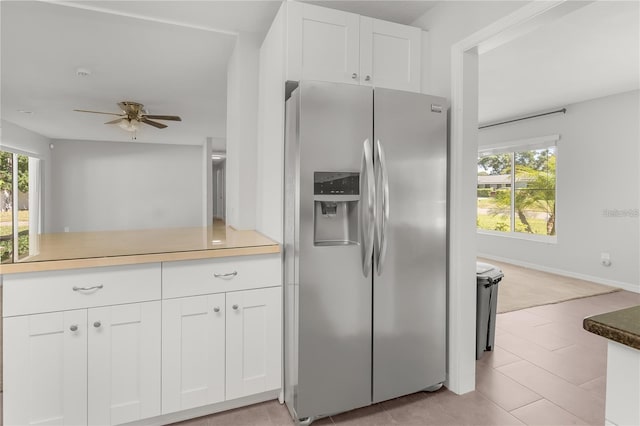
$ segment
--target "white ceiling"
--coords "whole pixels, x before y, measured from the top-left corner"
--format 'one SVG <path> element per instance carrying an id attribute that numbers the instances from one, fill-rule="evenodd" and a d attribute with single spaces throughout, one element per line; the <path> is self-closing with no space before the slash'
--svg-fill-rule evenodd
<path id="1" fill-rule="evenodd" d="M 151 114 L 181 115 L 183 122 L 167 122 L 169 128 L 161 130 L 146 126 L 137 134 L 138 142 L 201 144 L 206 137 L 224 138 L 226 131 L 226 73 L 236 34 L 245 31 L 265 34 L 281 1 L 156 1 L 97 1 L 47 2 L 2 0 L 1 4 L 2 118 L 53 139 L 130 141 L 130 135 L 117 127 L 104 125 L 111 117 L 73 112 L 76 108 L 119 113 L 116 102 L 127 100 L 142 102 Z M 638 88 L 639 2 L 604 1 L 585 6 L 561 20 L 480 56 L 480 122 L 489 122 L 610 94 Z M 326 6 L 401 23 L 410 23 L 440 1 L 308 1 Z M 77 67 L 89 68 L 93 75 L 83 78 L 76 76 Z M 33 114 L 23 114 L 17 110 L 28 110 Z"/>
<path id="2" fill-rule="evenodd" d="M 227 64 L 238 32 L 266 33 L 280 5 L 280 0 L 244 1 L 161 1 L 1 1 L 2 61 L 2 118 L 53 139 L 131 141 L 131 135 L 115 126 L 102 124 L 114 117 L 106 115 L 78 113 L 72 109 L 84 109 L 119 113 L 117 102 L 127 100 L 143 103 L 150 114 L 181 115 L 183 122 L 167 122 L 168 128 L 161 130 L 144 125 L 137 135 L 137 142 L 200 144 L 207 137 L 226 138 L 226 82 Z M 434 2 L 408 1 L 329 1 L 321 3 L 325 6 L 408 24 L 432 6 Z M 77 77 L 76 70 L 80 66 L 93 72 L 90 77 Z M 32 111 L 25 115 L 20 110 Z"/>
<path id="3" fill-rule="evenodd" d="M 71 2 L 94 10 L 33 1 L 1 1 L 2 57 L 2 118 L 53 139 L 68 139 L 130 141 L 132 135 L 113 125 L 103 125 L 113 116 L 73 112 L 73 108 L 119 113 L 117 102 L 127 100 L 143 103 L 149 114 L 180 115 L 183 122 L 166 122 L 170 127 L 161 130 L 145 125 L 137 134 L 137 142 L 200 144 L 208 137 L 224 138 L 226 130 L 226 90 L 227 64 L 235 42 L 234 32 L 250 30 L 265 33 L 281 2 L 165 2 L 161 1 L 119 2 Z M 77 77 L 76 70 L 79 66 L 92 71 L 90 77 Z M 33 112 L 25 115 L 17 110 L 25 110 Z M 228 33 L 219 33 L 211 29 L 223 30 Z"/>
<path id="4" fill-rule="evenodd" d="M 302 0 L 303 2 L 315 4 L 321 6 L 345 11 L 407 25 L 409 25 L 431 8 L 435 6 L 440 1 L 416 0 L 409 1 L 399 0 L 352 1 L 320 0 Z"/>
<path id="5" fill-rule="evenodd" d="M 626 91 L 640 89 L 640 1 L 599 1 L 587 5 L 550 24 L 480 56 L 479 65 L 479 123 L 488 123 L 529 114 Z"/>

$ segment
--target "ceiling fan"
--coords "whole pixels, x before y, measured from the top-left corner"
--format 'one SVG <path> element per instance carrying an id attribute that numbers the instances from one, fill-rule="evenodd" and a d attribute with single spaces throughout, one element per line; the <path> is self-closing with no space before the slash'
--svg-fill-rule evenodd
<path id="1" fill-rule="evenodd" d="M 74 111 L 119 116 L 115 119 L 104 124 L 117 124 L 125 130 L 133 132 L 138 130 L 140 123 L 144 123 L 163 130 L 168 125 L 152 120 L 159 120 L 182 121 L 179 116 L 167 115 L 157 115 L 147 114 L 143 104 L 130 101 L 122 101 L 117 104 L 122 111 L 119 115 L 118 113 L 103 112 L 87 110 L 74 109 Z"/>

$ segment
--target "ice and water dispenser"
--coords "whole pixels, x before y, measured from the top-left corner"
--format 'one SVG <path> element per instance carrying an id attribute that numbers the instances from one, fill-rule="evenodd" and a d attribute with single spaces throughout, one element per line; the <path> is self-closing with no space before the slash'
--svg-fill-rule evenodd
<path id="1" fill-rule="evenodd" d="M 314 172 L 314 246 L 325 246 L 358 244 L 358 204 L 360 199 L 359 190 L 359 172 Z"/>

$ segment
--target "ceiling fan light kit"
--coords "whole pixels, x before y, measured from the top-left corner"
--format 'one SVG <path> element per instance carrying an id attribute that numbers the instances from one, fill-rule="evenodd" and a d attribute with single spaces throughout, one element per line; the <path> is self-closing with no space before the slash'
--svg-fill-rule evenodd
<path id="1" fill-rule="evenodd" d="M 118 116 L 119 117 L 104 124 L 116 124 L 125 131 L 132 132 L 132 139 L 136 139 L 135 133 L 139 130 L 141 122 L 160 129 L 164 129 L 168 126 L 155 120 L 183 121 L 179 116 L 169 115 L 153 115 L 147 114 L 143 104 L 130 101 L 124 101 L 117 103 L 122 112 L 120 114 L 116 113 L 74 109 L 74 111 Z"/>
<path id="2" fill-rule="evenodd" d="M 140 122 L 136 120 L 131 120 L 127 118 L 124 118 L 119 120 L 118 126 L 124 130 L 126 131 L 133 132 L 137 131 L 140 125 Z"/>

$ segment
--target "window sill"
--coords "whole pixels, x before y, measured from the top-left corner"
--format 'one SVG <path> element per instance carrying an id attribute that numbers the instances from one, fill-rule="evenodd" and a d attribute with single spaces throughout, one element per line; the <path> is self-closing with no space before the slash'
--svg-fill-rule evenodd
<path id="1" fill-rule="evenodd" d="M 477 233 L 480 235 L 494 236 L 498 237 L 507 238 L 517 239 L 550 244 L 557 244 L 557 236 L 538 235 L 514 232 L 506 232 L 486 230 L 477 229 Z"/>

